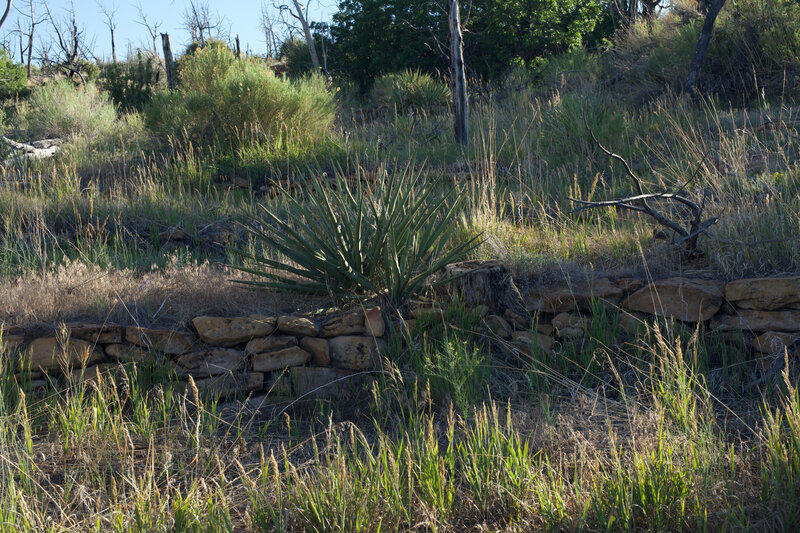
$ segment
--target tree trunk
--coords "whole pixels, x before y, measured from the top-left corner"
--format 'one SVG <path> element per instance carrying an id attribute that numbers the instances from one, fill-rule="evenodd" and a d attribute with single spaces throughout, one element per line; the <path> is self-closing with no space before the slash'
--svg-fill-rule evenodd
<path id="1" fill-rule="evenodd" d="M 173 91 L 175 88 L 176 82 L 175 78 L 174 63 L 173 57 L 171 49 L 170 38 L 167 33 L 161 33 L 164 56 L 165 70 L 166 70 L 168 90 Z"/>
<path id="2" fill-rule="evenodd" d="M 7 0 L 7 3 L 6 8 L 1 18 L 0 19 L 0 26 L 1 28 L 6 19 L 11 9 L 12 5 L 12 0 Z"/>
<path id="3" fill-rule="evenodd" d="M 240 40 L 238 35 L 236 35 L 235 40 L 235 53 L 237 58 L 241 57 L 241 53 Z"/>
<path id="4" fill-rule="evenodd" d="M 630 0 L 629 5 L 629 22 L 634 23 L 638 15 L 638 0 Z"/>
<path id="5" fill-rule="evenodd" d="M 298 0 L 293 0 L 293 2 L 297 11 L 297 18 L 300 22 L 305 35 L 311 58 L 314 69 L 317 73 L 320 69 L 320 63 L 317 55 L 311 30 L 306 17 Z"/>
<path id="6" fill-rule="evenodd" d="M 727 0 L 713 0 L 708 10 L 697 46 L 695 54 L 692 59 L 690 69 L 685 88 L 685 93 L 692 95 L 696 92 L 696 87 L 704 58 L 712 36 L 714 24 L 719 13 L 725 4 Z"/>
<path id="7" fill-rule="evenodd" d="M 112 58 L 112 62 L 116 64 L 117 63 L 117 59 L 115 43 L 115 33 L 113 28 L 110 29 L 111 37 L 111 42 Z"/>
<path id="8" fill-rule="evenodd" d="M 28 42 L 27 55 L 27 75 L 29 79 L 32 71 L 32 54 L 34 39 L 34 33 L 35 25 L 33 22 L 31 25 Z"/>
<path id="9" fill-rule="evenodd" d="M 460 13 L 458 0 L 449 0 L 450 53 L 451 57 L 451 76 L 453 88 L 455 138 L 457 143 L 466 146 L 469 142 L 468 113 L 468 101 L 467 97 L 465 67 L 463 59 L 463 40 L 461 28 Z"/>

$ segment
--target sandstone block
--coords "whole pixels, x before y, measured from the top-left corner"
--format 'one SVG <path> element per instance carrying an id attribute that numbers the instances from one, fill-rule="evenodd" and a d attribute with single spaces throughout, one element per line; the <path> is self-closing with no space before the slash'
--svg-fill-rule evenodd
<path id="1" fill-rule="evenodd" d="M 143 363 L 152 362 L 156 356 L 148 350 L 136 346 L 121 344 L 112 344 L 106 346 L 105 351 L 108 356 L 116 360 L 123 362 L 128 362 Z"/>
<path id="2" fill-rule="evenodd" d="M 338 336 L 355 334 L 360 335 L 364 333 L 364 317 L 361 311 L 354 311 L 328 318 L 321 328 L 321 336 L 327 338 Z"/>
<path id="3" fill-rule="evenodd" d="M 600 300 L 612 305 L 618 305 L 624 294 L 623 290 L 605 277 L 591 282 L 586 282 L 572 286 L 563 286 L 541 290 L 528 296 L 525 300 L 526 307 L 531 312 L 562 313 L 576 310 L 585 311 L 591 311 L 591 300 Z"/>
<path id="4" fill-rule="evenodd" d="M 76 385 L 81 384 L 92 385 L 96 387 L 100 384 L 101 380 L 106 381 L 110 379 L 114 376 L 114 370 L 118 366 L 111 364 L 100 364 L 82 369 L 77 369 L 72 371 L 71 378 L 71 384 Z"/>
<path id="5" fill-rule="evenodd" d="M 276 325 L 275 317 L 252 315 L 253 316 L 230 318 L 201 316 L 194 318 L 192 322 L 200 337 L 205 342 L 215 346 L 230 347 L 247 342 L 255 338 L 270 335 L 275 331 Z"/>
<path id="6" fill-rule="evenodd" d="M 133 326 L 128 326 L 125 331 L 125 335 L 127 342 L 146 348 L 172 355 L 181 355 L 190 351 L 195 343 L 195 338 L 192 334 L 161 329 L 151 329 Z"/>
<path id="7" fill-rule="evenodd" d="M 63 347 L 55 337 L 48 337 L 34 340 L 23 354 L 20 360 L 20 368 L 25 369 L 48 371 L 60 370 L 65 368 L 70 370 L 84 366 L 90 366 L 98 363 L 104 359 L 103 349 L 83 340 L 75 339 L 69 339 Z"/>
<path id="8" fill-rule="evenodd" d="M 240 371 L 244 369 L 246 360 L 246 355 L 244 351 L 220 348 L 215 348 L 195 352 L 179 356 L 175 361 L 175 363 L 185 369 L 188 374 L 195 378 L 202 378 Z"/>
<path id="9" fill-rule="evenodd" d="M 261 390 L 264 386 L 264 374 L 259 372 L 235 373 L 228 373 L 208 378 L 194 380 L 195 384 L 200 392 L 219 398 Z"/>
<path id="10" fill-rule="evenodd" d="M 778 354 L 783 354 L 785 350 L 790 349 L 800 340 L 800 334 L 793 333 L 771 332 L 767 332 L 755 338 L 752 344 L 754 349 L 758 352 L 771 355 Z"/>
<path id="11" fill-rule="evenodd" d="M 681 278 L 671 278 L 654 282 L 633 294 L 626 300 L 625 305 L 629 310 L 665 317 L 670 317 L 687 322 L 695 322 L 708 320 L 718 312 L 723 302 L 724 290 L 724 285 L 721 281 L 712 280 Z"/>
<path id="12" fill-rule="evenodd" d="M 283 316 L 278 318 L 277 323 L 277 330 L 281 333 L 289 335 L 302 336 L 317 336 L 319 332 L 316 324 L 308 318 L 289 316 Z"/>
<path id="13" fill-rule="evenodd" d="M 70 333 L 70 337 L 87 341 L 94 344 L 120 344 L 123 340 L 123 327 L 115 324 L 100 324 L 84 323 L 75 323 L 67 324 L 67 328 Z"/>
<path id="14" fill-rule="evenodd" d="M 548 351 L 553 349 L 555 342 L 554 338 L 549 336 L 540 334 L 535 332 L 525 331 L 519 331 L 513 333 L 512 337 L 514 342 L 517 346 L 529 349 L 537 346 L 542 349 Z"/>
<path id="15" fill-rule="evenodd" d="M 348 371 L 336 368 L 302 367 L 291 368 L 289 376 L 295 396 L 300 397 L 310 397 L 339 398 L 342 394 L 355 389 L 364 383 L 364 376 L 357 376 Z"/>
<path id="16" fill-rule="evenodd" d="M 300 347 L 312 355 L 312 363 L 321 366 L 326 366 L 330 365 L 330 352 L 328 340 L 322 338 L 306 337 L 300 340 Z"/>
<path id="17" fill-rule="evenodd" d="M 490 331 L 491 331 L 501 339 L 507 340 L 512 338 L 513 329 L 509 323 L 504 318 L 497 315 L 490 315 L 486 317 L 485 322 Z"/>
<path id="18" fill-rule="evenodd" d="M 24 343 L 24 336 L 20 335 L 6 335 L 4 334 L 2 338 L 2 346 L 7 350 L 14 350 Z"/>
<path id="19" fill-rule="evenodd" d="M 716 330 L 721 331 L 742 330 L 746 331 L 761 332 L 775 331 L 782 332 L 800 332 L 800 311 L 765 311 L 741 310 L 738 315 L 722 315 L 718 317 L 712 322 L 711 327 Z"/>
<path id="20" fill-rule="evenodd" d="M 330 339 L 329 342 L 331 361 L 334 366 L 351 370 L 365 370 L 374 368 L 379 365 L 380 357 L 380 352 L 382 348 L 381 342 L 372 337 L 358 336 L 343 336 Z"/>
<path id="21" fill-rule="evenodd" d="M 280 335 L 275 335 L 275 336 L 253 339 L 247 345 L 245 349 L 246 353 L 251 355 L 261 353 L 273 352 L 296 346 L 298 343 L 296 337 Z"/>
<path id="22" fill-rule="evenodd" d="M 364 326 L 365 334 L 374 337 L 381 337 L 385 334 L 386 326 L 380 306 L 375 308 L 369 309 L 364 312 Z"/>
<path id="23" fill-rule="evenodd" d="M 258 372 L 264 372 L 302 365 L 310 361 L 312 357 L 310 353 L 296 346 L 294 346 L 276 352 L 255 354 L 252 358 L 252 365 L 254 370 Z"/>
<path id="24" fill-rule="evenodd" d="M 800 275 L 799 277 L 746 279 L 729 282 L 725 289 L 725 299 L 742 309 L 770 311 L 793 306 L 800 304 Z"/>

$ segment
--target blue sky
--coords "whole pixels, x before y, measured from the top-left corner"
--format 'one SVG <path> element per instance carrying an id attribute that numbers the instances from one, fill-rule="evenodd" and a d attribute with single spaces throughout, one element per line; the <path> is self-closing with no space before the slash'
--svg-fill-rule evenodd
<path id="1" fill-rule="evenodd" d="M 159 32 L 170 33 L 173 49 L 176 53 L 181 52 L 189 42 L 189 35 L 184 26 L 184 12 L 190 0 L 98 0 L 108 8 L 116 8 L 116 44 L 118 57 L 126 55 L 129 44 L 135 47 L 152 46 L 147 30 L 137 22 L 139 18 L 137 4 L 140 3 L 151 22 L 160 23 Z M 222 17 L 232 36 L 239 35 L 242 49 L 264 54 L 266 50 L 265 38 L 260 24 L 262 0 L 208 0 L 210 11 Z M 98 58 L 110 58 L 111 53 L 110 38 L 103 14 L 97 0 L 74 0 L 78 23 L 85 28 L 88 43 L 93 43 L 92 50 Z M 309 18 L 314 21 L 327 21 L 336 9 L 336 0 L 312 0 L 309 7 Z M 71 5 L 69 0 L 47 0 L 54 17 L 64 16 Z M 0 31 L 4 36 L 16 28 L 19 15 L 14 9 Z M 263 0 L 279 21 L 278 11 L 272 5 L 291 4 L 291 0 Z M 37 26 L 37 34 L 43 38 L 48 38 L 49 24 Z M 12 44 L 12 55 L 18 58 L 18 39 L 6 37 Z M 18 10 L 27 7 L 27 0 L 15 0 L 14 5 Z M 43 7 L 39 6 L 37 11 L 44 13 Z"/>

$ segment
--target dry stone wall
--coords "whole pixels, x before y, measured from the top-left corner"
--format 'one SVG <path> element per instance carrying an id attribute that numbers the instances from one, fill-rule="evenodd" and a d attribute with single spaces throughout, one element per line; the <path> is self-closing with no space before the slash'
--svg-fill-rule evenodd
<path id="1" fill-rule="evenodd" d="M 29 392 L 43 390 L 54 384 L 96 379 L 119 370 L 119 363 L 142 363 L 159 359 L 172 368 L 179 379 L 193 380 L 199 389 L 218 396 L 266 394 L 282 398 L 295 398 L 319 391 L 330 396 L 358 379 L 346 379 L 360 372 L 379 368 L 387 328 L 386 318 L 379 307 L 334 314 L 324 317 L 294 316 L 194 317 L 190 332 L 107 324 L 75 323 L 63 325 L 59 332 L 44 336 L 30 336 L 20 327 L 3 327 L 3 352 L 14 356 L 15 378 Z M 497 261 L 465 263 L 448 268 L 462 275 L 441 297 L 457 297 L 479 311 L 487 331 L 523 352 L 554 349 L 558 342 L 584 337 L 600 301 L 607 308 L 619 309 L 619 326 L 632 331 L 648 316 L 668 317 L 744 340 L 746 349 L 763 354 L 781 354 L 800 345 L 800 277 L 745 279 L 727 283 L 712 279 L 682 277 L 651 281 L 633 278 L 602 279 L 534 291 L 522 297 L 511 277 Z M 415 306 L 398 325 L 409 329 L 421 315 L 446 316 L 439 304 L 431 303 Z"/>
<path id="2" fill-rule="evenodd" d="M 186 381 L 191 378 L 199 390 L 220 397 L 247 394 L 268 393 L 283 399 L 299 397 L 320 389 L 335 391 L 337 387 L 326 387 L 358 372 L 378 367 L 386 328 L 380 307 L 336 314 L 319 321 L 303 316 L 266 316 L 224 317 L 198 316 L 192 320 L 193 331 L 177 331 L 110 324 L 76 323 L 66 324 L 52 335 L 28 338 L 21 327 L 4 328 L 2 340 L 5 352 L 13 356 L 16 367 L 15 377 L 27 393 L 37 393 L 58 386 L 85 381 L 95 381 L 102 375 L 112 375 L 120 369 L 120 363 L 143 363 L 158 360 L 170 366 L 177 378 Z"/>

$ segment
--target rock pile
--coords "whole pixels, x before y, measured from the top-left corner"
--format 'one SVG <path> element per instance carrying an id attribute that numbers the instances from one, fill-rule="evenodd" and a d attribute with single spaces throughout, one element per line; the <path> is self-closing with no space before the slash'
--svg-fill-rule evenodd
<path id="1" fill-rule="evenodd" d="M 74 323 L 64 325 L 59 334 L 27 339 L 20 328 L 5 329 L 2 337 L 3 349 L 15 358 L 17 380 L 29 393 L 44 390 L 51 384 L 61 385 L 67 382 L 92 381 L 119 368 L 118 363 L 138 363 L 160 361 L 171 367 L 176 377 L 183 380 L 193 379 L 198 389 L 222 397 L 238 393 L 272 392 L 287 397 L 298 397 L 353 374 L 378 366 L 386 328 L 380 307 L 331 315 L 320 321 L 301 316 L 268 316 L 224 317 L 198 316 L 192 320 L 193 331 L 176 331 L 110 324 Z"/>
<path id="2" fill-rule="evenodd" d="M 198 316 L 192 320 L 192 331 L 176 331 L 110 324 L 66 323 L 61 334 L 28 338 L 22 328 L 3 328 L 1 351 L 14 355 L 18 381 L 31 392 L 70 380 L 96 380 L 105 373 L 113 373 L 120 363 L 141 363 L 159 359 L 172 368 L 179 379 L 193 379 L 198 388 L 221 397 L 237 393 L 264 393 L 293 398 L 310 393 L 335 394 L 358 372 L 379 368 L 387 325 L 379 307 L 335 314 L 319 319 L 306 316 L 262 316 L 228 317 Z M 598 279 L 576 285 L 544 289 L 521 297 L 510 275 L 496 262 L 473 262 L 447 267 L 461 275 L 446 293 L 465 301 L 482 316 L 487 329 L 523 352 L 554 349 L 556 342 L 582 338 L 596 318 L 591 315 L 616 309 L 620 327 L 634 332 L 645 316 L 669 317 L 745 340 L 745 345 L 762 354 L 781 354 L 800 345 L 800 277 L 747 279 L 727 283 L 712 279 L 678 277 L 648 282 L 636 278 Z M 400 325 L 407 327 L 424 315 L 446 316 L 442 308 L 434 303 L 415 307 Z"/>

